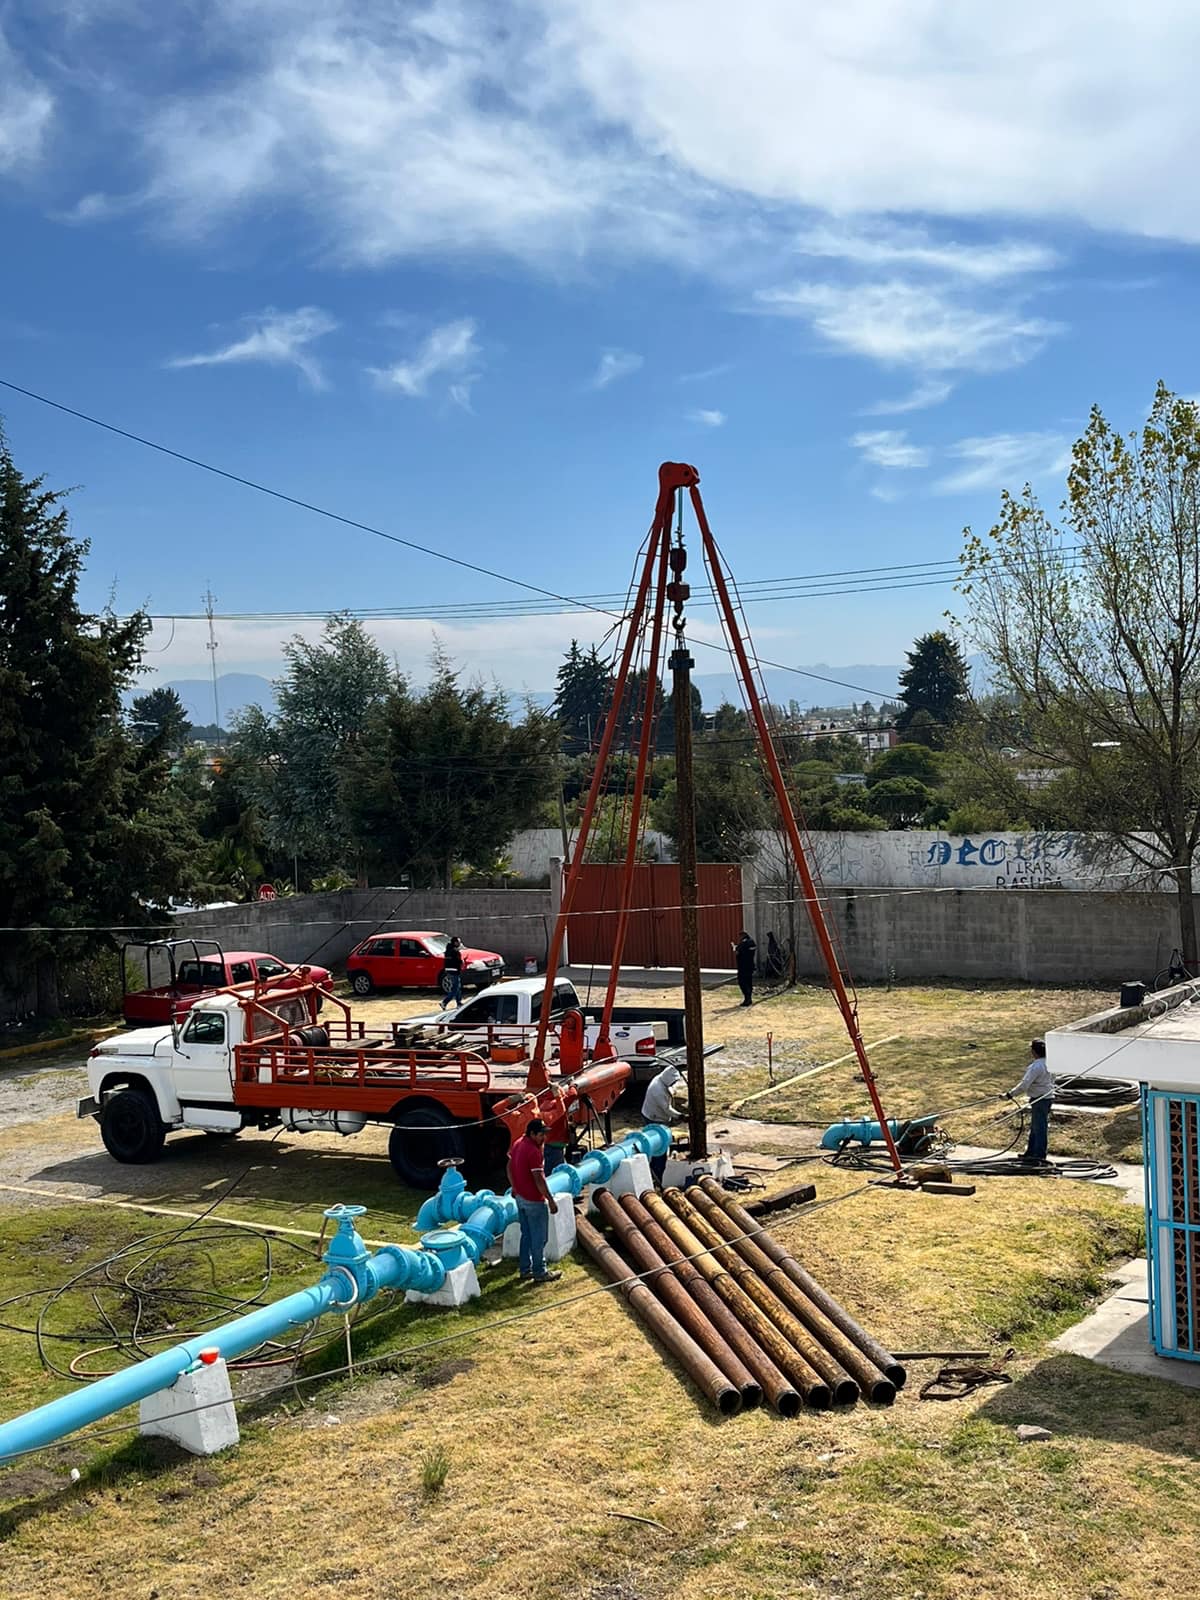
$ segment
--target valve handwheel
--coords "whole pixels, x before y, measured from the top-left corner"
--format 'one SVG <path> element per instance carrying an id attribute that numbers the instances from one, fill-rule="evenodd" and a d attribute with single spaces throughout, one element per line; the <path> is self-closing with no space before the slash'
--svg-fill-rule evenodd
<path id="1" fill-rule="evenodd" d="M 463 1166 L 465 1158 L 457 1156 L 450 1156 L 438 1159 L 437 1163 L 438 1168 L 447 1169 L 457 1168 Z"/>

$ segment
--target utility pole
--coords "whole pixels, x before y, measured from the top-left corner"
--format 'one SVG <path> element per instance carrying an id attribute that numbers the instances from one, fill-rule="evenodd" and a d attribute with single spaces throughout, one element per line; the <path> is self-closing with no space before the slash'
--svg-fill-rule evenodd
<path id="1" fill-rule="evenodd" d="M 215 598 L 209 588 L 203 597 L 208 624 L 209 638 L 206 648 L 210 652 L 215 732 L 215 739 L 219 744 L 221 739 L 220 717 L 216 655 L 218 644 L 215 636 L 214 621 Z"/>
<path id="2" fill-rule="evenodd" d="M 707 1158 L 707 1124 L 698 928 L 698 898 L 693 743 L 691 715 L 691 669 L 694 663 L 686 646 L 684 606 L 691 589 L 682 579 L 686 568 L 686 551 L 682 542 L 682 495 L 680 491 L 677 541 L 670 551 L 671 582 L 666 593 L 675 610 L 672 621 L 676 643 L 669 662 L 672 673 L 676 770 L 677 826 L 684 975 L 684 990 L 690 1158 Z"/>

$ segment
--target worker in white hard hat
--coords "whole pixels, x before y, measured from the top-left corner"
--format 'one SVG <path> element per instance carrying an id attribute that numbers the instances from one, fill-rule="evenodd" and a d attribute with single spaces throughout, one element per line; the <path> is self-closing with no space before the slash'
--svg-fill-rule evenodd
<path id="1" fill-rule="evenodd" d="M 651 1081 L 647 1088 L 642 1107 L 643 1124 L 661 1124 L 668 1127 L 681 1120 L 686 1113 L 686 1108 L 676 1107 L 671 1090 L 682 1081 L 682 1074 L 676 1065 L 670 1064 L 661 1070 Z M 664 1154 L 650 1158 L 650 1166 L 656 1187 L 661 1187 L 668 1157 Z"/>

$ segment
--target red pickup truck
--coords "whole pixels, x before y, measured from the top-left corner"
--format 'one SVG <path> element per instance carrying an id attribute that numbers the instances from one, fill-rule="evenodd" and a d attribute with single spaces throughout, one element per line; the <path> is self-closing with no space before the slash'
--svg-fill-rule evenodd
<path id="1" fill-rule="evenodd" d="M 211 996 L 215 991 L 241 985 L 270 983 L 276 988 L 311 982 L 324 989 L 333 981 L 329 970 L 315 965 L 291 966 L 264 952 L 226 952 L 214 943 L 202 941 L 156 941 L 135 948 L 146 950 L 147 988 L 124 992 L 123 1017 L 133 1026 L 152 1026 L 168 1023 L 191 1009 L 202 998 Z M 151 984 L 152 963 L 157 955 L 162 983 Z M 125 972 L 129 970 L 128 952 L 133 946 L 125 946 Z M 181 947 L 191 953 L 181 957 Z"/>

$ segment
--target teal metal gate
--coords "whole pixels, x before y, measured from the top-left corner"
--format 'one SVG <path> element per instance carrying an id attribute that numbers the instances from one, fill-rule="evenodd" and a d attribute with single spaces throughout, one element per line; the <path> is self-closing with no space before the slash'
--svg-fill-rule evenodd
<path id="1" fill-rule="evenodd" d="M 1181 1094 L 1148 1088 L 1143 1095 L 1143 1124 L 1146 1173 L 1148 1276 L 1152 1344 L 1160 1355 L 1200 1361 L 1200 1094 Z"/>

